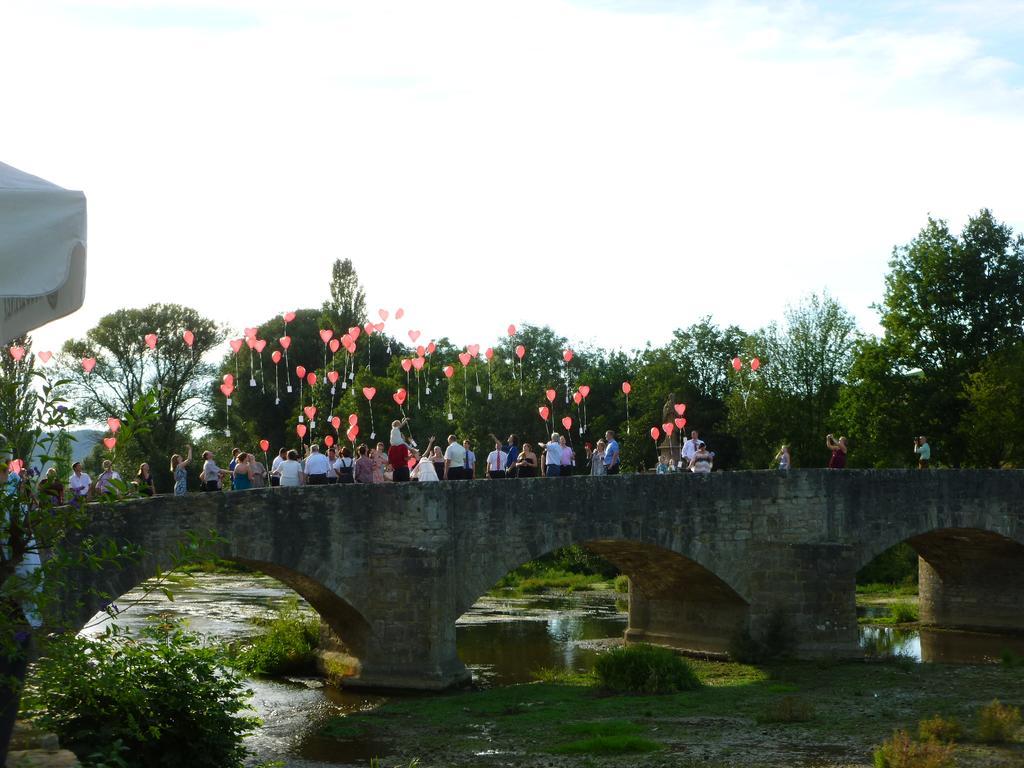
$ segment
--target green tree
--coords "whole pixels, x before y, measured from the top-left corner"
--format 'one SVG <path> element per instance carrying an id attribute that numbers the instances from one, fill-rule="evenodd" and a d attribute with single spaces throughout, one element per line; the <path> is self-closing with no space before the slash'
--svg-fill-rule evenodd
<path id="1" fill-rule="evenodd" d="M 965 389 L 967 408 L 964 421 L 971 426 L 964 433 L 969 462 L 976 465 L 993 467 L 1008 466 L 1019 467 L 1024 461 L 1024 342 L 989 356 L 978 371 L 971 374 Z"/>
<path id="2" fill-rule="evenodd" d="M 336 329 L 346 330 L 354 326 L 362 327 L 366 321 L 365 293 L 359 282 L 357 273 L 350 259 L 337 259 L 333 262 L 329 290 L 329 298 L 323 303 L 323 312 L 327 325 Z"/>
<path id="3" fill-rule="evenodd" d="M 0 435 L 6 435 L 11 442 L 8 447 L 12 457 L 31 461 L 33 441 L 31 431 L 36 415 L 37 399 L 32 387 L 35 380 L 35 369 L 31 337 L 21 337 L 12 341 L 9 350 L 22 350 L 22 356 L 18 359 L 6 349 L 0 356 Z"/>
<path id="4" fill-rule="evenodd" d="M 905 373 L 920 371 L 924 378 L 915 393 L 922 423 L 914 432 L 935 435 L 951 463 L 958 464 L 967 457 L 966 441 L 957 438 L 970 429 L 962 420 L 967 404 L 963 394 L 971 374 L 980 370 L 987 356 L 1006 349 L 1024 338 L 1024 236 L 1014 234 L 1010 227 L 997 221 L 989 210 L 984 209 L 968 221 L 959 236 L 951 233 L 945 221 L 930 218 L 927 225 L 910 244 L 894 249 L 880 312 L 885 335 L 883 349 L 891 354 L 890 368 Z M 895 438 L 904 443 L 910 436 L 904 434 Z"/>
<path id="5" fill-rule="evenodd" d="M 172 453 L 181 451 L 186 429 L 203 422 L 208 401 L 206 394 L 214 368 L 203 360 L 204 355 L 224 340 L 224 331 L 191 308 L 173 304 L 155 304 L 141 309 L 123 309 L 105 316 L 81 339 L 66 341 L 60 360 L 60 374 L 67 380 L 68 396 L 76 405 L 79 415 L 83 420 L 104 422 L 109 418 L 123 418 L 126 413 L 137 411 L 144 399 L 151 403 L 152 415 L 148 430 L 138 433 L 133 441 L 119 441 L 116 457 L 126 472 L 132 470 L 143 461 L 149 462 L 159 490 L 168 491 L 172 485 L 169 473 L 162 471 Z M 91 373 L 84 370 L 80 360 L 92 357 L 97 361 Z M 150 350 L 144 339 L 149 333 L 157 336 L 156 350 Z M 182 338 L 185 331 L 191 331 L 194 339 L 191 349 Z"/>

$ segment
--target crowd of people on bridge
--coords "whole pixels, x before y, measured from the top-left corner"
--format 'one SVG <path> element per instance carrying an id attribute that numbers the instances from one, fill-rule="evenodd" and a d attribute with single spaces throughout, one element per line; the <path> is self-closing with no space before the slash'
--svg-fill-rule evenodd
<path id="1" fill-rule="evenodd" d="M 586 442 L 582 456 L 557 432 L 539 443 L 520 442 L 513 433 L 503 441 L 491 433 L 492 450 L 480 461 L 470 442 L 449 434 L 444 448 L 432 436 L 424 449 L 402 433 L 408 419 L 393 422 L 388 447 L 381 442 L 350 447 L 329 445 L 324 452 L 317 443 L 304 446 L 302 452 L 282 447 L 267 467 L 257 453 L 234 449 L 226 467 L 220 467 L 212 451 L 204 451 L 199 472 L 199 491 L 246 490 L 254 488 L 358 483 L 455 481 L 479 479 L 497 480 L 513 478 L 562 477 L 584 474 L 603 477 L 620 473 L 620 445 L 611 429 L 593 445 Z M 113 466 L 111 460 L 104 460 L 95 480 L 85 472 L 81 462 L 75 462 L 67 481 L 62 481 L 52 466 L 38 484 L 39 492 L 55 504 L 86 501 L 102 496 L 133 491 L 146 497 L 156 494 L 156 484 L 149 463 L 143 463 L 127 481 Z M 695 429 L 681 446 L 659 451 L 657 474 L 684 471 L 705 475 L 713 470 L 715 457 Z M 188 469 L 194 460 L 191 446 L 182 454 L 174 454 L 169 461 L 174 495 L 185 495 L 189 490 Z M 847 438 L 826 435 L 830 469 L 845 469 L 848 449 Z M 21 473 L 34 471 L 0 462 L 0 490 L 17 488 Z M 915 437 L 913 449 L 919 468 L 929 468 L 932 451 L 925 436 Z M 782 445 L 773 461 L 778 470 L 788 471 L 793 463 L 789 445 Z"/>

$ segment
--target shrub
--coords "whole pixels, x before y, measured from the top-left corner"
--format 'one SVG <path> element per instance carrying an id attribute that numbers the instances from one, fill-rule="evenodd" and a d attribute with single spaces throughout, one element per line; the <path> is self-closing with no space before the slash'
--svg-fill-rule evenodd
<path id="1" fill-rule="evenodd" d="M 669 649 L 642 644 L 637 644 L 614 649 L 598 658 L 595 664 L 595 672 L 602 687 L 612 691 L 651 694 L 665 694 L 701 688 L 701 682 L 691 667 L 685 660 Z"/>
<path id="2" fill-rule="evenodd" d="M 103 762 L 135 768 L 174 768 L 185 765 L 195 768 L 241 768 L 247 755 L 243 740 L 260 722 L 255 718 L 243 715 L 249 695 L 240 677 L 228 668 L 220 650 L 203 645 L 197 635 L 185 632 L 177 624 L 164 624 L 143 630 L 139 638 L 118 637 L 101 640 L 65 636 L 54 641 L 36 666 L 26 690 L 25 714 L 45 729 L 57 733 L 63 745 L 80 755 L 104 755 Z"/>
<path id="3" fill-rule="evenodd" d="M 624 574 L 621 574 L 614 579 L 614 588 L 615 592 L 624 594 L 628 593 L 629 587 L 629 577 Z"/>
<path id="4" fill-rule="evenodd" d="M 251 676 L 274 676 L 310 672 L 314 670 L 315 654 L 319 639 L 319 620 L 314 616 L 300 610 L 296 600 L 279 609 L 275 617 L 265 623 L 266 631 L 255 637 L 234 654 L 232 662 L 240 671 Z"/>
<path id="5" fill-rule="evenodd" d="M 1001 704 L 997 698 L 980 710 L 978 719 L 977 736 L 980 741 L 988 743 L 1000 743 L 1013 740 L 1015 734 L 1021 723 L 1021 713 L 1018 707 Z"/>
<path id="6" fill-rule="evenodd" d="M 953 765 L 953 746 L 935 741 L 915 742 L 906 731 L 895 731 L 891 738 L 880 745 L 873 754 L 875 768 L 947 768 Z"/>
<path id="7" fill-rule="evenodd" d="M 811 703 L 796 696 L 787 695 L 769 702 L 764 712 L 757 716 L 757 721 L 764 724 L 771 723 L 789 723 L 806 722 L 812 720 L 814 716 L 814 709 Z"/>
<path id="8" fill-rule="evenodd" d="M 925 741 L 931 740 L 950 743 L 954 742 L 960 739 L 962 735 L 962 729 L 959 723 L 953 718 L 945 718 L 937 714 L 931 718 L 922 720 L 918 724 L 918 736 L 920 740 Z"/>
<path id="9" fill-rule="evenodd" d="M 918 621 L 919 617 L 918 610 L 916 606 L 910 603 L 893 603 L 890 608 L 890 617 L 897 623 L 909 623 Z"/>

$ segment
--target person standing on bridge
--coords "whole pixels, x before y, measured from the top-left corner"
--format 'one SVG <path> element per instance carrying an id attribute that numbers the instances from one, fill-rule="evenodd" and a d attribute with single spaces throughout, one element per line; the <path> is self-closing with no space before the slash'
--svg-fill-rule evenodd
<path id="1" fill-rule="evenodd" d="M 303 480 L 302 467 L 298 460 L 298 453 L 294 450 L 289 450 L 286 455 L 286 459 L 280 463 L 278 470 L 280 487 L 297 487 L 301 485 Z"/>
<path id="2" fill-rule="evenodd" d="M 681 449 L 681 456 L 682 462 L 688 469 L 693 459 L 697 451 L 697 446 L 699 442 L 699 432 L 693 429 L 689 439 L 685 441 Z"/>
<path id="3" fill-rule="evenodd" d="M 847 438 L 842 436 L 836 441 L 831 433 L 826 436 L 826 445 L 832 452 L 828 465 L 829 469 L 842 469 L 846 467 L 847 451 Z"/>
<path id="4" fill-rule="evenodd" d="M 914 452 L 917 456 L 919 469 L 925 469 L 929 468 L 930 462 L 930 456 L 931 450 L 926 436 L 920 436 L 915 440 L 914 447 Z"/>
<path id="5" fill-rule="evenodd" d="M 776 455 L 775 460 L 777 463 L 777 468 L 780 470 L 789 470 L 791 467 L 791 458 L 789 446 L 784 444 Z"/>
<path id="6" fill-rule="evenodd" d="M 544 446 L 543 456 L 544 476 L 549 477 L 560 477 L 561 472 L 562 454 L 562 449 L 558 433 L 552 433 L 549 442 Z"/>
<path id="7" fill-rule="evenodd" d="M 173 493 L 176 496 L 183 496 L 187 494 L 187 468 L 192 459 L 192 447 L 189 443 L 187 447 L 187 455 L 184 460 L 179 454 L 172 455 L 170 467 L 172 474 L 174 486 Z"/>
<path id="8" fill-rule="evenodd" d="M 329 467 L 329 463 L 327 457 L 321 453 L 318 444 L 312 444 L 309 449 L 309 454 L 306 459 L 304 471 L 307 484 L 312 485 L 322 485 L 327 484 L 327 474 Z"/>
<path id="9" fill-rule="evenodd" d="M 605 434 L 606 447 L 604 453 L 605 475 L 615 475 L 619 474 L 620 466 L 620 452 L 619 445 L 612 430 L 608 430 Z"/>
<path id="10" fill-rule="evenodd" d="M 507 461 L 507 456 L 503 449 L 502 443 L 495 438 L 494 446 L 494 450 L 489 453 L 487 457 L 487 477 L 490 479 L 503 479 L 506 477 Z"/>
<path id="11" fill-rule="evenodd" d="M 368 448 L 364 443 L 358 446 L 358 456 L 354 463 L 354 483 L 371 484 L 375 483 L 374 472 L 374 460 L 369 454 Z"/>
<path id="12" fill-rule="evenodd" d="M 604 461 L 604 456 L 607 445 L 603 439 L 599 439 L 592 450 L 588 442 L 585 447 L 590 465 L 590 474 L 593 476 L 604 476 L 606 473 L 606 467 Z"/>
<path id="13" fill-rule="evenodd" d="M 432 460 L 432 456 L 431 451 L 435 438 L 432 436 L 421 456 L 414 448 L 411 453 L 413 458 L 417 460 L 411 472 L 411 479 L 420 482 L 438 482 L 439 478 L 436 471 L 435 464 Z"/>
<path id="14" fill-rule="evenodd" d="M 280 484 L 280 475 L 279 470 L 280 466 L 287 458 L 287 449 L 283 447 L 279 449 L 279 453 L 272 462 L 271 467 L 271 475 L 270 482 L 272 487 L 278 487 Z"/>
<path id="15" fill-rule="evenodd" d="M 240 451 L 234 459 L 234 468 L 232 471 L 232 490 L 238 491 L 251 489 L 253 486 L 253 475 L 248 453 Z"/>
<path id="16" fill-rule="evenodd" d="M 202 490 L 209 492 L 220 490 L 220 478 L 224 471 L 217 466 L 211 451 L 204 451 L 203 456 L 204 462 L 201 474 Z"/>
<path id="17" fill-rule="evenodd" d="M 444 480 L 461 480 L 466 478 L 465 471 L 465 465 L 466 461 L 465 448 L 460 444 L 455 435 L 449 435 L 448 440 L 448 445 L 444 454 Z"/>

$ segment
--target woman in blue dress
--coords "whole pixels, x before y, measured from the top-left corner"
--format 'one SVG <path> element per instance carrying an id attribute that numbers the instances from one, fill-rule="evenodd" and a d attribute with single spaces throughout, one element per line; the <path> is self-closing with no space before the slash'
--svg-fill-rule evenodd
<path id="1" fill-rule="evenodd" d="M 174 488 L 173 492 L 175 496 L 182 496 L 187 494 L 187 467 L 190 463 L 192 458 L 192 445 L 187 445 L 187 456 L 184 460 L 178 453 L 171 456 L 170 468 L 173 476 Z"/>
<path id="2" fill-rule="evenodd" d="M 242 452 L 238 455 L 236 464 L 232 474 L 232 490 L 247 490 L 253 488 L 252 468 L 250 458 L 248 453 Z"/>

